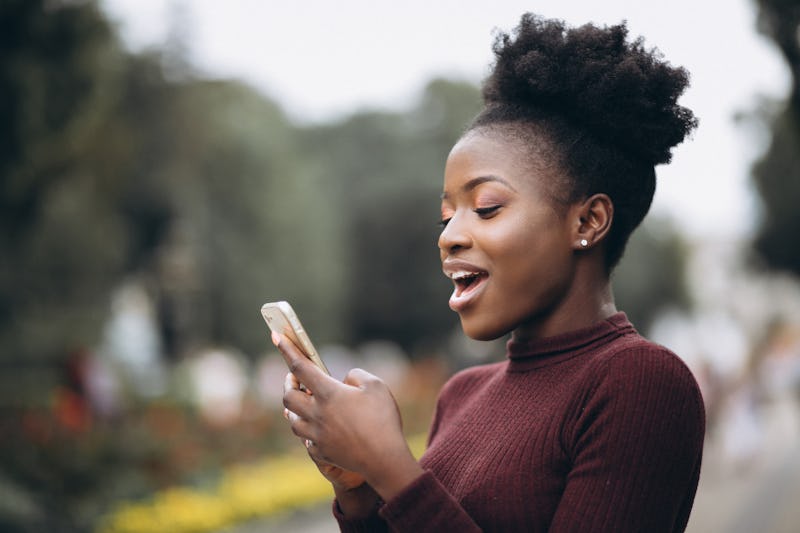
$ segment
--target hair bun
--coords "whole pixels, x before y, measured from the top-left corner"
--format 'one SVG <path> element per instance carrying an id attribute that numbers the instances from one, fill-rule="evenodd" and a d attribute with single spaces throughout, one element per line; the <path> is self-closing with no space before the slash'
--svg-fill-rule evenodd
<path id="1" fill-rule="evenodd" d="M 487 106 L 506 105 L 537 112 L 554 112 L 583 128 L 597 138 L 611 143 L 629 155 L 654 165 L 670 162 L 671 148 L 680 143 L 698 123 L 692 111 L 677 104 L 677 100 L 689 84 L 689 75 L 686 69 L 673 67 L 665 61 L 657 50 L 645 50 L 642 38 L 628 43 L 626 23 L 602 28 L 589 24 L 576 28 L 567 28 L 563 21 L 545 19 L 527 12 L 512 35 L 503 32 L 497 36 L 493 48 L 496 58 L 493 72 L 484 83 L 483 96 Z"/>

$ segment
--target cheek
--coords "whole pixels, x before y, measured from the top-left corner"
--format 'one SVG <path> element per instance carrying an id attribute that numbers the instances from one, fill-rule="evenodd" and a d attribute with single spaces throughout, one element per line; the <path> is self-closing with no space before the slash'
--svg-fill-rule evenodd
<path id="1" fill-rule="evenodd" d="M 495 235 L 492 243 L 495 247 L 493 258 L 497 276 L 496 281 L 507 297 L 513 298 L 513 306 L 531 307 L 548 306 L 563 292 L 563 288 L 569 281 L 572 270 L 572 254 L 562 227 L 528 220 L 526 224 L 509 231 Z"/>
<path id="2" fill-rule="evenodd" d="M 541 268 L 545 268 L 552 262 L 558 263 L 565 258 L 565 252 L 570 248 L 564 245 L 565 239 L 562 225 L 558 224 L 551 217 L 535 216 L 521 218 L 516 224 L 512 225 L 499 226 L 488 232 L 486 241 L 487 249 L 498 267 L 523 275 L 529 270 L 532 276 Z"/>

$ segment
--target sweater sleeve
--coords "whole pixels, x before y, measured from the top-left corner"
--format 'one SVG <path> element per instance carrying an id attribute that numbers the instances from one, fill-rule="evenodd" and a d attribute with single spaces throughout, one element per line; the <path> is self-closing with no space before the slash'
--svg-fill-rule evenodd
<path id="1" fill-rule="evenodd" d="M 420 533 L 439 533 L 443 531 L 456 531 L 466 533 L 477 533 L 481 530 L 435 477 L 432 473 L 426 471 L 388 503 L 384 504 L 378 512 L 359 520 L 349 519 L 342 514 L 335 500 L 333 506 L 333 513 L 342 532 L 353 533 L 376 533 L 392 531 L 399 533 L 407 532 Z"/>
<path id="2" fill-rule="evenodd" d="M 480 532 L 481 530 L 460 505 L 431 472 L 426 471 L 394 498 L 385 504 L 380 511 L 380 515 L 391 525 L 391 530 L 398 533 L 438 533 L 444 531 L 455 531 L 466 533 Z"/>
<path id="3" fill-rule="evenodd" d="M 378 514 L 377 509 L 370 515 L 362 519 L 352 519 L 345 516 L 339 507 L 338 503 L 335 499 L 333 502 L 333 516 L 337 521 L 341 532 L 352 533 L 381 533 L 389 531 L 388 526 L 384 520 Z"/>
<path id="4" fill-rule="evenodd" d="M 399 533 L 438 533 L 444 531 L 456 531 L 466 533 L 482 531 L 459 503 L 440 482 L 431 471 L 426 471 L 394 498 L 386 503 L 380 510 L 380 514 L 388 523 L 393 531 Z M 455 400 L 465 395 L 470 383 L 469 370 L 456 375 L 445 384 L 438 399 L 428 439 L 429 445 L 436 437 L 443 418 L 450 415 L 449 409 L 454 405 Z"/>
<path id="5" fill-rule="evenodd" d="M 595 373 L 595 383 L 586 391 L 574 425 L 569 424 L 568 434 L 563 435 L 564 444 L 572 460 L 572 468 L 567 478 L 566 487 L 550 528 L 552 533 L 582 531 L 605 532 L 675 532 L 684 531 L 698 482 L 705 426 L 704 408 L 698 387 L 688 368 L 673 354 L 664 349 L 650 347 L 625 350 L 605 362 L 606 370 Z"/>
<path id="6" fill-rule="evenodd" d="M 344 516 L 336 501 L 333 502 L 333 514 L 337 521 L 342 532 L 351 533 L 411 532 L 416 533 L 451 531 L 457 531 L 467 533 L 481 531 L 456 501 L 430 471 L 426 471 L 394 498 L 383 505 L 368 517 L 356 520 Z M 459 380 L 454 378 L 444 386 L 437 401 L 428 437 L 428 445 L 435 437 L 448 403 L 447 399 Z"/>

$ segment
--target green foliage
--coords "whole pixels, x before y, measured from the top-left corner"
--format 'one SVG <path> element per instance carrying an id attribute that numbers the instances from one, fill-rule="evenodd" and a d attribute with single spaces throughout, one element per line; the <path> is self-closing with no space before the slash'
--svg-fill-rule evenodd
<path id="1" fill-rule="evenodd" d="M 306 132 L 306 152 L 310 157 L 319 158 L 334 196 L 342 206 L 338 216 L 344 219 L 347 268 L 345 310 L 351 332 L 348 340 L 391 339 L 411 350 L 448 333 L 454 325 L 456 318 L 446 305 L 450 285 L 442 275 L 436 244 L 439 201 L 444 164 L 447 154 L 468 121 L 480 108 L 478 89 L 468 84 L 437 80 L 429 84 L 416 107 L 404 114 L 362 113 L 354 116 L 344 123 Z"/>
<path id="2" fill-rule="evenodd" d="M 0 445 L 0 532 L 36 532 L 84 533 L 95 530 L 103 514 L 115 507 L 118 502 L 144 498 L 158 491 L 181 485 L 199 488 L 216 485 L 221 467 L 232 464 L 245 464 L 268 453 L 277 454 L 297 447 L 296 439 L 283 427 L 285 422 L 279 412 L 261 412 L 222 429 L 210 425 L 185 406 L 163 402 L 143 405 L 129 411 L 124 420 L 94 424 L 77 432 L 64 426 L 55 414 L 39 409 L 22 409 L 16 413 L 0 410 L 0 427 L 4 435 Z"/>
<path id="3" fill-rule="evenodd" d="M 617 307 L 625 312 L 638 329 L 646 334 L 653 322 L 660 313 L 671 308 L 687 310 L 691 307 L 692 302 L 687 288 L 685 272 L 688 247 L 672 224 L 667 219 L 650 217 L 632 235 L 623 258 L 612 275 Z"/>
<path id="4" fill-rule="evenodd" d="M 109 291 L 118 281 L 127 259 L 128 241 L 124 220 L 115 203 L 114 189 L 119 183 L 98 174 L 89 160 L 110 109 L 116 105 L 118 94 L 116 66 L 123 56 L 111 28 L 93 3 L 63 4 L 41 1 L 13 0 L 0 4 L 0 191 L 0 361 L 47 361 L 64 355 L 72 346 L 95 338 L 104 315 Z M 21 392 L 3 387 L 6 394 Z"/>
<path id="5" fill-rule="evenodd" d="M 786 109 L 772 120 L 772 139 L 768 152 L 753 168 L 752 172 L 762 198 L 764 209 L 763 217 L 755 245 L 756 250 L 770 267 L 800 275 L 800 251 L 797 244 L 797 237 L 800 233 L 800 212 L 797 207 L 800 196 L 800 123 L 797 119 L 799 113 Z"/>
<path id="6" fill-rule="evenodd" d="M 800 42 L 797 37 L 800 30 L 800 2 L 793 0 L 759 0 L 759 29 L 775 42 L 792 72 L 792 87 L 784 106 L 769 122 L 772 138 L 768 150 L 754 166 L 752 174 L 763 201 L 763 216 L 754 244 L 755 249 L 769 267 L 800 275 L 800 249 L 797 245 L 797 236 L 800 232 L 800 214 L 796 208 L 800 198 Z"/>
<path id="7" fill-rule="evenodd" d="M 438 80 L 428 84 L 415 107 L 402 113 L 361 112 L 339 123 L 304 128 L 290 123 L 276 104 L 241 83 L 164 74 L 164 57 L 158 53 L 134 55 L 121 50 L 112 30 L 92 2 L 55 4 L 40 2 L 4 3 L 2 14 L 7 57 L 0 72 L 4 90 L 14 105 L 4 107 L 3 189 L 0 199 L 3 207 L 0 334 L 6 360 L 59 360 L 74 346 L 96 344 L 107 313 L 109 291 L 133 274 L 144 280 L 156 303 L 167 357 L 176 357 L 207 344 L 229 345 L 251 356 L 265 350 L 268 339 L 257 310 L 265 300 L 290 299 L 319 343 L 388 338 L 413 351 L 450 333 L 457 319 L 445 305 L 450 286 L 441 274 L 436 246 L 438 207 L 444 161 L 451 146 L 480 107 L 479 91 L 472 84 Z M 631 302 L 632 315 L 646 316 L 649 302 L 665 300 L 680 284 L 678 263 L 664 260 L 658 284 L 640 284 L 627 294 L 642 295 L 641 305 Z M 617 277 L 622 295 L 637 272 L 654 273 L 650 249 L 639 258 L 632 244 L 629 272 Z"/>
<path id="8" fill-rule="evenodd" d="M 196 81 L 183 88 L 175 119 L 180 126 L 173 136 L 170 170 L 178 184 L 174 202 L 179 223 L 186 229 L 186 242 L 171 244 L 186 247 L 199 279 L 193 285 L 182 288 L 161 277 L 162 295 L 176 305 L 199 307 L 198 318 L 186 333 L 195 342 L 209 342 L 232 345 L 250 354 L 262 352 L 269 341 L 258 309 L 267 300 L 287 299 L 295 303 L 305 320 L 317 326 L 317 333 L 329 335 L 340 326 L 334 310 L 342 304 L 341 273 L 344 261 L 334 209 L 311 169 L 314 163 L 306 162 L 297 151 L 296 132 L 276 106 L 245 86 L 236 83 Z"/>

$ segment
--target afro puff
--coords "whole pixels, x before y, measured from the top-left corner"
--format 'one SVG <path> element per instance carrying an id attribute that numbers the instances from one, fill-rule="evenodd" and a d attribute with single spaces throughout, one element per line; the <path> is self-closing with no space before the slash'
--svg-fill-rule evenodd
<path id="1" fill-rule="evenodd" d="M 608 194 L 614 203 L 615 215 L 607 247 L 607 265 L 612 268 L 622 255 L 627 239 L 649 209 L 655 189 L 655 165 L 670 162 L 672 148 L 681 142 L 698 123 L 691 110 L 677 104 L 677 100 L 689 84 L 689 72 L 666 63 L 657 50 L 645 50 L 641 37 L 629 43 L 626 23 L 602 28 L 591 24 L 569 29 L 563 21 L 546 19 L 527 12 L 513 34 L 499 33 L 493 47 L 496 58 L 491 74 L 483 83 L 484 108 L 469 129 L 503 126 L 518 138 L 545 137 L 551 146 L 551 156 L 565 172 L 570 183 L 569 201 L 600 192 Z"/>

